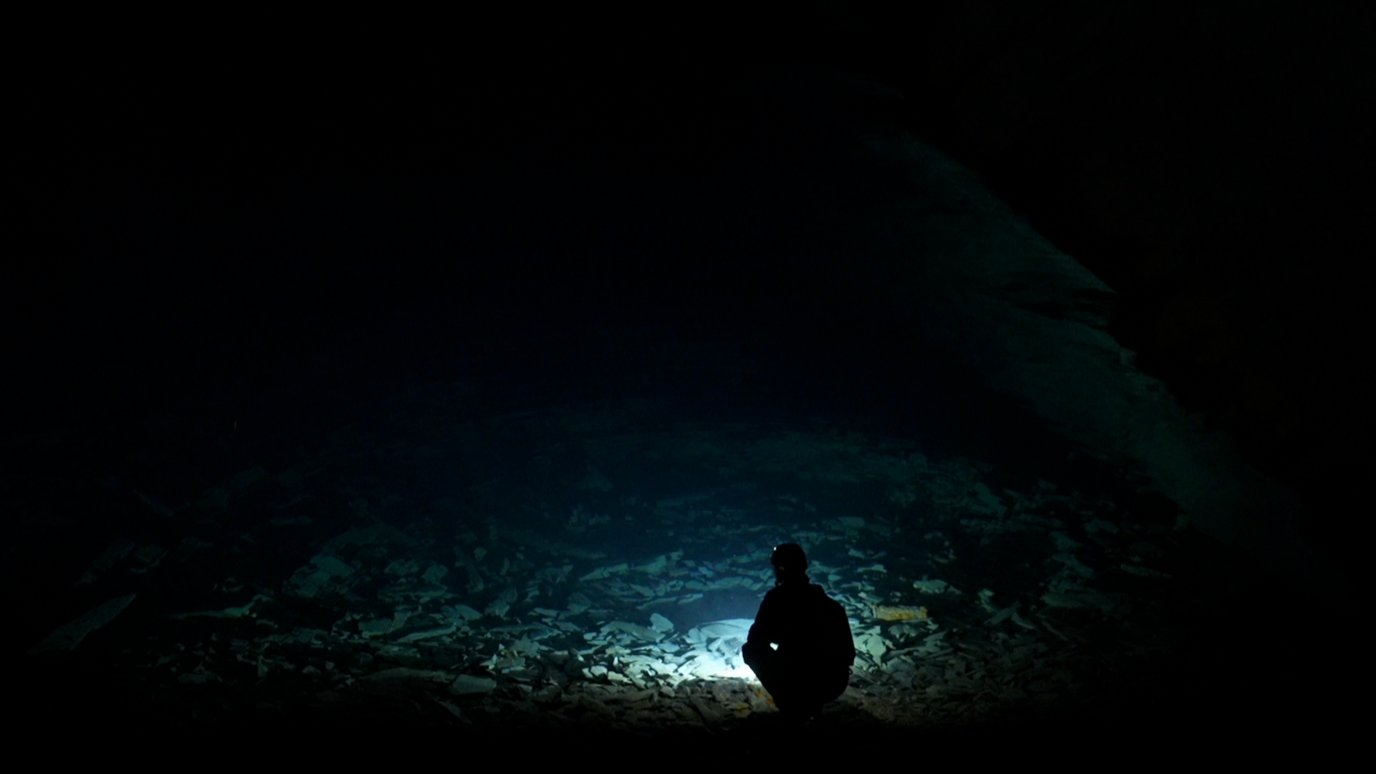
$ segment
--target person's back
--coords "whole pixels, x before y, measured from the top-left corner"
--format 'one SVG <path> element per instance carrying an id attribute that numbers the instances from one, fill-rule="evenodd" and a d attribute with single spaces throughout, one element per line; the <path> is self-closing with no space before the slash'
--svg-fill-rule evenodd
<path id="1" fill-rule="evenodd" d="M 780 657 L 791 661 L 797 659 L 850 666 L 855 655 L 844 608 L 828 596 L 821 586 L 805 581 L 781 584 L 767 593 L 750 632 L 750 639 L 758 643 L 775 643 Z"/>

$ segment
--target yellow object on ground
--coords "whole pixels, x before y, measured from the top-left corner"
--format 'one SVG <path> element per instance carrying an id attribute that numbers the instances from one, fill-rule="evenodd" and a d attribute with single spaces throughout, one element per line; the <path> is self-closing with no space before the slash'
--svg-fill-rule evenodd
<path id="1" fill-rule="evenodd" d="M 879 620 L 890 621 L 897 621 L 929 618 L 927 607 L 912 607 L 890 606 L 871 605 L 872 615 Z"/>

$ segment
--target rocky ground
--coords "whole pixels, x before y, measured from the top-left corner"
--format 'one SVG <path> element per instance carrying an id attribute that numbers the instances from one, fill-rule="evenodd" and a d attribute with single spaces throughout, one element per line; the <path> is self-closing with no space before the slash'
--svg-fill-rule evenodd
<path id="1" fill-rule="evenodd" d="M 823 422 L 715 422 L 692 419 L 671 399 L 630 400 L 475 418 L 462 383 L 415 383 L 372 404 L 370 418 L 282 446 L 195 492 L 187 485 L 206 470 L 189 457 L 151 467 L 160 478 L 110 477 L 81 484 L 89 505 L 111 510 L 109 523 L 70 534 L 61 555 L 20 557 L 20 541 L 10 545 L 11 572 L 24 565 L 46 584 L 43 606 L 13 620 L 33 718 L 50 727 L 124 727 L 158 733 L 267 734 L 289 729 L 380 729 L 403 725 L 414 733 L 500 735 L 518 732 L 630 740 L 699 738 L 745 747 L 777 730 L 774 707 L 739 659 L 739 646 L 771 577 L 767 552 L 777 542 L 800 541 L 812 558 L 811 576 L 847 607 L 859 654 L 848 691 L 827 709 L 809 740 L 858 734 L 920 739 L 1000 730 L 1011 741 L 1055 727 L 1072 737 L 1127 700 L 1192 716 L 1190 675 L 1171 672 L 1201 650 L 1202 621 L 1233 622 L 1248 602 L 1247 563 L 1200 535 L 1129 472 L 1085 456 L 1046 465 L 1067 480 L 1048 480 L 1016 466 L 925 453 L 920 443 Z M 62 517 L 40 507 L 34 479 L 10 487 L 31 536 L 62 530 Z M 187 440 L 175 414 L 149 421 L 126 446 Z M 474 455 L 504 458 L 488 475 L 474 475 Z"/>

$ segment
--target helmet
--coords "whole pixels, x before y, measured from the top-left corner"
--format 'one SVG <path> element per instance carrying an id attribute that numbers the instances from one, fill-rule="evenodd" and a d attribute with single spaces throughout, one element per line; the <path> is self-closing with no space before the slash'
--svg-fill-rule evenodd
<path id="1" fill-rule="evenodd" d="M 802 547 L 795 543 L 786 543 L 775 546 L 772 552 L 770 560 L 772 565 L 777 569 L 791 573 L 801 573 L 806 571 L 808 564 L 805 553 Z"/>

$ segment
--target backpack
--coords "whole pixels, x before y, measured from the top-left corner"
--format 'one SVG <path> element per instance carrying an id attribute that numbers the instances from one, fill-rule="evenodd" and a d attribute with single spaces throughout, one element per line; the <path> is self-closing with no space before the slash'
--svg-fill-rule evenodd
<path id="1" fill-rule="evenodd" d="M 818 599 L 815 620 L 819 628 L 818 635 L 819 656 L 826 662 L 849 667 L 854 663 L 856 656 L 855 644 L 847 615 L 844 608 L 840 603 L 826 595 L 824 590 L 819 586 L 814 586 L 817 590 Z"/>

